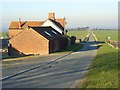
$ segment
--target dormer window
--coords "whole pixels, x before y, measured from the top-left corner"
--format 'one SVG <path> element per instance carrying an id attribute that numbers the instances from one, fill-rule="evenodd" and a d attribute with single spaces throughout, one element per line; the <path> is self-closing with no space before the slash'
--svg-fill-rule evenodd
<path id="1" fill-rule="evenodd" d="M 46 31 L 44 31 L 45 33 L 46 34 L 51 37 L 52 35 Z"/>

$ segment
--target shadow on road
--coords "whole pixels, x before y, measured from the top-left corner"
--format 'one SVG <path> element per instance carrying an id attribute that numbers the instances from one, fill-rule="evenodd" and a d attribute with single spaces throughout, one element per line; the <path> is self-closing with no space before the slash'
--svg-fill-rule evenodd
<path id="1" fill-rule="evenodd" d="M 8 59 L 19 58 L 29 56 L 33 56 L 31 55 L 8 55 L 4 57 L 3 55 L 2 59 Z"/>
<path id="2" fill-rule="evenodd" d="M 84 51 L 96 50 L 102 46 L 105 42 L 101 42 L 97 41 L 99 42 L 92 41 L 88 41 L 85 45 L 80 51 L 79 49 L 79 52 Z"/>

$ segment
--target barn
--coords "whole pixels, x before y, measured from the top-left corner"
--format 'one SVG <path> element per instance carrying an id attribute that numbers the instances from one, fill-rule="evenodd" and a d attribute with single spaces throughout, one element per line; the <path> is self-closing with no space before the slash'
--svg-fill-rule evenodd
<path id="1" fill-rule="evenodd" d="M 21 32 L 14 37 L 9 40 L 9 48 L 8 48 L 10 56 L 11 55 L 22 54 L 26 55 L 35 54 L 44 55 L 49 54 L 53 52 L 55 52 L 62 49 L 66 47 L 68 42 L 67 37 L 66 37 L 63 35 L 62 35 L 57 31 L 51 27 L 50 26 L 44 27 L 31 27 L 29 26 L 27 27 Z"/>

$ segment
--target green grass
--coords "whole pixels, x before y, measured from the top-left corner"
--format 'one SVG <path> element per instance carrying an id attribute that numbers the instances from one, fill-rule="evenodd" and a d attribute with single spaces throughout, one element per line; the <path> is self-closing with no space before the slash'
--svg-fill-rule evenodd
<path id="1" fill-rule="evenodd" d="M 8 32 L 0 32 L 0 37 L 7 38 L 8 38 Z"/>
<path id="2" fill-rule="evenodd" d="M 99 41 L 105 41 L 106 39 L 106 37 L 110 36 L 111 38 L 111 40 L 116 41 L 118 41 L 118 30 L 98 30 L 94 31 L 94 33 L 97 37 Z"/>
<path id="3" fill-rule="evenodd" d="M 118 50 L 113 48 L 106 43 L 104 44 L 103 45 L 103 46 L 99 48 L 96 56 L 91 65 L 88 73 L 85 78 L 82 82 L 83 83 L 79 84 L 78 88 L 118 88 Z"/>
<path id="4" fill-rule="evenodd" d="M 77 31 L 73 30 L 75 31 L 68 31 L 68 35 L 71 36 L 76 36 L 77 39 L 79 39 L 86 36 L 88 34 L 88 30 L 83 30 Z"/>

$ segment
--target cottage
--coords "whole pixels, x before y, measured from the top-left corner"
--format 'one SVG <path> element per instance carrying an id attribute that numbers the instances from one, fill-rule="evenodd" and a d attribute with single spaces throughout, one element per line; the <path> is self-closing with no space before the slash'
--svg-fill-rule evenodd
<path id="1" fill-rule="evenodd" d="M 20 18 L 18 22 L 11 22 L 9 29 L 9 34 L 10 38 L 9 42 L 9 46 L 8 51 L 9 49 L 9 54 L 23 54 L 27 55 L 32 54 L 38 54 L 42 55 L 49 54 L 56 51 L 63 49 L 67 46 L 68 42 L 68 39 L 64 34 L 65 19 L 63 18 L 55 19 L 55 13 L 49 13 L 48 15 L 48 19 L 45 21 L 21 21 Z"/>
<path id="2" fill-rule="evenodd" d="M 66 47 L 67 45 L 67 37 L 66 37 L 62 35 L 57 31 L 51 27 L 26 27 L 22 32 L 18 34 L 14 37 L 9 40 L 9 50 L 10 54 L 23 54 L 27 55 L 32 54 L 37 54 L 44 55 L 49 54 L 53 52 L 57 51 Z"/>
<path id="3" fill-rule="evenodd" d="M 28 26 L 35 27 L 46 26 L 50 26 L 59 32 L 59 33 L 64 34 L 65 20 L 66 19 L 62 18 L 55 19 L 55 13 L 51 12 L 53 13 L 49 13 L 48 15 L 48 19 L 45 21 L 21 21 L 21 19 L 18 20 L 20 21 L 14 21 L 10 23 L 9 30 L 9 34 L 10 38 L 14 37 L 15 36 L 21 32 L 23 31 L 21 30 L 23 30 Z"/>

